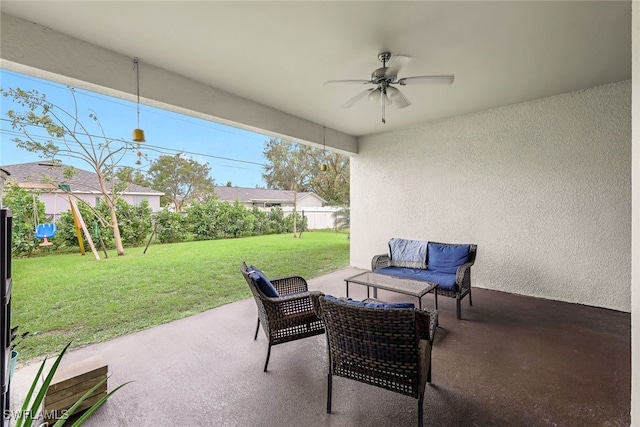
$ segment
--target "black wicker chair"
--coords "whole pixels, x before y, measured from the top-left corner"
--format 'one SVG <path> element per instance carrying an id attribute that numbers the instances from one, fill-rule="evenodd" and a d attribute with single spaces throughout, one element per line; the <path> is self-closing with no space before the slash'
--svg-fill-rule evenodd
<path id="1" fill-rule="evenodd" d="M 323 294 L 318 291 L 309 291 L 305 279 L 299 276 L 291 276 L 269 279 L 280 296 L 274 297 L 269 297 L 262 291 L 252 276 L 252 271 L 244 261 L 241 265 L 241 272 L 247 282 L 256 302 L 258 311 L 258 319 L 254 339 L 257 339 L 258 332 L 261 324 L 268 340 L 268 348 L 264 369 L 266 373 L 272 346 L 324 333 L 324 323 L 315 315 L 311 295 L 319 296 Z"/>
<path id="2" fill-rule="evenodd" d="M 332 376 L 336 375 L 389 390 L 418 399 L 418 425 L 423 426 L 423 402 L 426 383 L 431 381 L 431 351 L 437 323 L 437 311 L 400 308 L 373 308 L 358 306 L 325 295 L 313 297 L 316 311 L 325 324 L 329 356 L 327 402 L 327 413 L 331 413 Z"/>

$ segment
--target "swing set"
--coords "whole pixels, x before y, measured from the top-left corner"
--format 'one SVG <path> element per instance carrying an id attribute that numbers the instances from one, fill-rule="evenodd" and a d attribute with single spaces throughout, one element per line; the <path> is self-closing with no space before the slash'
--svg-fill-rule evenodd
<path id="1" fill-rule="evenodd" d="M 81 254 L 84 255 L 85 251 L 82 233 L 84 234 L 89 244 L 96 260 L 100 260 L 100 258 L 84 220 L 74 200 L 70 194 L 70 186 L 62 184 L 57 187 L 68 194 L 68 198 L 73 218 Z M 50 246 L 54 244 L 48 240 L 54 237 L 58 231 L 55 223 L 38 223 L 37 206 L 36 197 L 34 193 L 33 198 L 33 204 L 34 224 L 37 224 L 35 230 L 35 238 L 44 240 L 38 246 Z M 101 236 L 99 236 L 106 258 L 107 254 Z M 57 195 L 54 200 L 54 212 L 57 211 Z"/>
<path id="2" fill-rule="evenodd" d="M 37 224 L 35 230 L 35 237 L 38 239 L 44 239 L 44 241 L 38 245 L 41 246 L 50 246 L 54 244 L 47 239 L 52 238 L 56 235 L 57 229 L 56 224 L 52 223 L 38 223 L 37 207 L 37 203 L 35 193 L 33 196 L 33 204 L 34 224 Z"/>

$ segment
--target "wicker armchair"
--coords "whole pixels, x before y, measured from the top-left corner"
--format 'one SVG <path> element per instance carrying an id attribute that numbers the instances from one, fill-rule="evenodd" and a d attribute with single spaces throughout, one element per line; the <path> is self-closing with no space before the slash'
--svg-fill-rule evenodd
<path id="1" fill-rule="evenodd" d="M 279 295 L 275 297 L 266 296 L 252 277 L 251 272 L 244 261 L 241 265 L 241 272 L 247 282 L 256 302 L 258 313 L 258 319 L 254 339 L 257 339 L 258 332 L 261 324 L 268 341 L 268 349 L 264 369 L 266 373 L 272 346 L 324 333 L 324 325 L 314 312 L 311 295 L 319 296 L 323 294 L 318 291 L 309 291 L 305 279 L 299 276 L 291 276 L 278 278 L 270 280 Z"/>
<path id="2" fill-rule="evenodd" d="M 316 311 L 325 324 L 327 336 L 329 359 L 327 401 L 327 413 L 331 413 L 332 375 L 336 375 L 376 386 L 418 399 L 418 425 L 423 426 L 423 404 L 425 385 L 431 382 L 431 351 L 437 323 L 437 311 L 400 308 L 373 308 L 358 306 L 323 295 L 313 297 Z"/>

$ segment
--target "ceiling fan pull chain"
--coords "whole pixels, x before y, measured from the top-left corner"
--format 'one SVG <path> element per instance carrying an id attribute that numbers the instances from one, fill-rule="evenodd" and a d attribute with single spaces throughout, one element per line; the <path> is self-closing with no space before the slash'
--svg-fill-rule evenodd
<path id="1" fill-rule="evenodd" d="M 383 89 L 385 88 L 381 88 L 381 97 L 380 97 L 382 109 L 382 123 L 385 124 L 386 124 L 385 114 L 386 94 L 386 90 Z"/>

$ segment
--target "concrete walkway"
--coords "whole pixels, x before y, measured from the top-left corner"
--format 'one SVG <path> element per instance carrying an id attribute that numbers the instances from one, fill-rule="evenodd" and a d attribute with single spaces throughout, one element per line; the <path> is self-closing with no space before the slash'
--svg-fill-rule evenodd
<path id="1" fill-rule="evenodd" d="M 326 343 L 323 335 L 273 347 L 268 372 L 262 372 L 267 346 L 263 332 L 253 341 L 256 322 L 256 307 L 253 299 L 247 299 L 157 327 L 72 351 L 65 356 L 66 363 L 100 354 L 109 364 L 109 390 L 126 381 L 135 381 L 116 393 L 85 425 L 94 426 L 411 426 L 417 425 L 416 400 L 374 387 L 339 378 L 334 379 L 333 414 L 326 414 Z M 433 385 L 427 385 L 424 409 L 425 426 L 625 426 L 630 424 L 631 364 L 630 314 L 474 288 L 472 308 L 465 299 L 460 322 L 455 317 L 455 300 L 439 297 L 440 322 L 433 353 Z M 345 295 L 344 279 L 361 270 L 345 269 L 311 280 L 309 288 L 338 296 Z M 34 364 L 20 368 L 15 374 L 12 390 L 12 407 L 19 406 L 38 367 Z M 416 301 L 405 296 L 381 291 L 377 298 L 393 301 Z M 366 288 L 351 284 L 350 297 L 358 299 L 366 297 Z M 423 298 L 424 307 L 433 307 L 433 295 Z M 238 282 L 246 286 L 239 272 Z"/>

